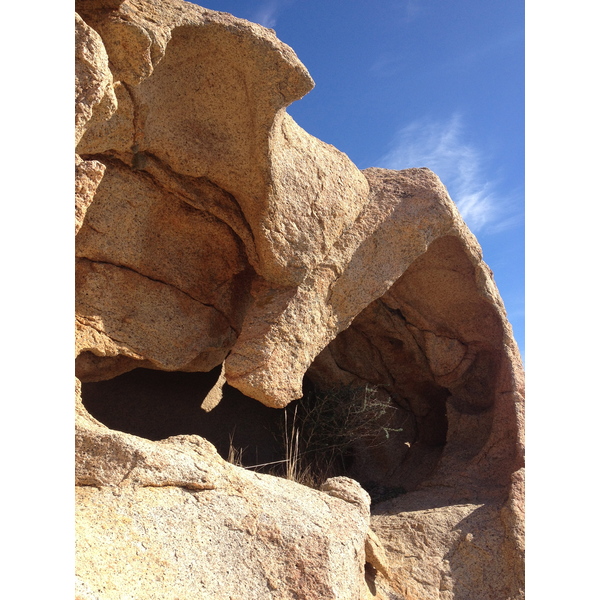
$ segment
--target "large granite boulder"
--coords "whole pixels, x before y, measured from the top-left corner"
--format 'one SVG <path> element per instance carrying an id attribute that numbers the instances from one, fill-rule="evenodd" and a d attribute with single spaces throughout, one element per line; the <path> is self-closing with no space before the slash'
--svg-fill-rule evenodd
<path id="1" fill-rule="evenodd" d="M 523 598 L 523 370 L 503 304 L 480 249 L 439 179 L 428 169 L 358 171 L 347 156 L 303 131 L 284 109 L 310 91 L 313 81 L 292 50 L 261 26 L 177 0 L 77 0 L 76 5 L 76 180 L 77 376 L 82 382 L 77 421 L 77 592 L 81 598 L 355 598 L 512 599 Z M 321 491 L 227 463 L 227 436 L 244 435 L 259 447 L 268 429 L 305 394 L 308 386 L 322 393 L 351 389 L 374 389 L 390 403 L 377 445 L 356 439 L 351 448 L 352 460 Z M 160 397 L 160 372 L 194 382 L 185 415 L 173 383 Z M 372 494 L 370 531 L 369 498 L 357 481 Z M 264 455 L 279 460 L 273 446 Z"/>
<path id="2" fill-rule="evenodd" d="M 364 592 L 365 539 L 369 530 L 369 496 L 355 481 L 345 478 L 330 479 L 324 493 L 285 479 L 259 474 L 236 467 L 222 459 L 211 444 L 199 436 L 176 436 L 157 443 L 108 429 L 93 419 L 78 401 L 77 417 L 76 516 L 77 563 L 76 596 L 82 600 L 136 598 L 284 598 L 359 598 Z"/>

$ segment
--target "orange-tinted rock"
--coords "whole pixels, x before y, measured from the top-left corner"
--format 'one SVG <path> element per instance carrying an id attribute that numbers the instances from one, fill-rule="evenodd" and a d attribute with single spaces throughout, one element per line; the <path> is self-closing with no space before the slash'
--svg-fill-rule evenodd
<path id="1" fill-rule="evenodd" d="M 369 527 L 368 497 L 355 481 L 351 483 L 366 497 L 356 504 L 284 479 L 250 472 L 223 461 L 209 442 L 198 436 L 176 436 L 156 443 L 107 428 L 90 417 L 78 401 L 76 439 L 78 458 L 76 465 L 76 595 L 81 599 L 166 598 L 175 595 L 180 598 L 291 598 L 300 594 L 306 599 L 339 598 L 359 598 L 364 587 L 365 539 Z"/>
<path id="2" fill-rule="evenodd" d="M 324 487 L 329 495 L 227 465 L 199 436 L 175 436 L 159 443 L 108 429 L 78 404 L 77 480 L 83 487 L 78 491 L 79 595 L 84 599 L 177 594 L 180 598 L 219 593 L 208 581 L 217 572 L 229 596 L 287 598 L 301 590 L 307 598 L 437 598 L 520 599 L 523 595 L 523 369 L 503 305 L 480 249 L 439 179 L 429 169 L 359 171 L 344 154 L 304 132 L 284 110 L 310 90 L 314 83 L 294 52 L 263 27 L 177 0 L 81 0 L 77 2 L 76 135 L 77 375 L 85 382 L 100 382 L 139 367 L 165 371 L 222 372 L 209 395 L 197 399 L 197 410 L 216 410 L 228 384 L 269 407 L 282 408 L 301 396 L 307 379 L 319 390 L 372 387 L 392 404 L 378 445 L 356 440 L 347 472 Z M 120 565 L 137 556 L 133 572 L 113 567 L 100 530 L 112 530 Z M 349 476 L 361 482 L 373 498 L 371 535 L 366 518 L 368 496 Z M 223 576 L 223 568 L 248 556 L 253 560 Z M 152 514 L 161 513 L 160 525 L 141 535 Z M 146 582 L 144 568 L 161 575 L 164 585 Z M 370 565 L 364 582 L 364 544 Z"/>

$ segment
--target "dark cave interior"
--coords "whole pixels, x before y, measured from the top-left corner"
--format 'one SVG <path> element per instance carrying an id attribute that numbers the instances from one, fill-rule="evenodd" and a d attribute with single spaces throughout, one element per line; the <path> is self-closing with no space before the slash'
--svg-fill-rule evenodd
<path id="1" fill-rule="evenodd" d="M 223 458 L 231 460 L 233 450 L 239 465 L 285 477 L 295 429 L 302 433 L 302 421 L 308 414 L 315 418 L 315 397 L 319 396 L 309 378 L 305 377 L 303 398 L 290 404 L 284 410 L 267 407 L 225 383 L 222 401 L 208 412 L 201 408 L 202 401 L 218 380 L 221 366 L 209 372 L 171 372 L 138 368 L 108 380 L 82 383 L 82 402 L 90 414 L 109 428 L 155 441 L 177 435 L 196 434 L 209 440 Z M 355 439 L 332 437 L 331 430 L 340 421 L 327 417 L 328 411 L 319 413 L 320 420 L 326 419 L 328 430 L 319 424 L 305 436 L 313 438 L 305 455 L 311 462 L 311 483 L 316 486 L 329 476 L 346 475 L 358 480 L 372 495 L 374 502 L 414 487 L 417 471 L 429 472 L 439 457 L 445 441 L 445 424 L 438 416 L 415 437 L 415 417 L 405 410 L 396 407 L 390 399 L 375 412 L 367 406 L 360 408 L 366 424 L 351 432 Z M 339 446 L 335 452 L 328 452 L 328 446 Z M 366 426 L 370 433 L 367 437 L 362 433 Z M 339 396 L 326 396 L 331 407 L 331 397 Z M 413 424 L 406 428 L 407 419 Z M 301 450 L 304 442 L 300 435 Z"/>

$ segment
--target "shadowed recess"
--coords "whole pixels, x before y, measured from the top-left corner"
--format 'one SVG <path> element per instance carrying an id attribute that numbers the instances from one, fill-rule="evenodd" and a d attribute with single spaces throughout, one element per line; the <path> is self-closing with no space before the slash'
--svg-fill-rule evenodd
<path id="1" fill-rule="evenodd" d="M 282 409 L 269 408 L 228 385 L 224 385 L 222 401 L 208 413 L 201 408 L 203 400 L 217 382 L 221 366 L 209 372 L 170 372 L 139 368 L 108 380 L 82 383 L 82 401 L 89 413 L 108 427 L 151 440 L 158 440 L 177 435 L 200 435 L 213 443 L 221 456 L 243 466 L 286 477 L 317 487 L 329 476 L 346 475 L 355 478 L 370 492 L 374 503 L 406 491 L 423 478 L 434 466 L 445 442 L 446 426 L 437 417 L 418 434 L 415 428 L 416 421 L 421 421 L 384 389 L 366 384 L 319 390 L 307 376 L 304 382 L 304 397 Z M 443 394 L 436 401 L 443 416 L 445 398 Z M 410 447 L 418 440 L 415 451 L 410 452 Z"/>
<path id="2" fill-rule="evenodd" d="M 222 457 L 227 458 L 231 443 L 238 449 L 243 449 L 243 462 L 247 466 L 281 459 L 280 443 L 277 439 L 282 410 L 267 407 L 227 385 L 223 388 L 223 399 L 212 411 L 206 412 L 201 407 L 202 401 L 217 381 L 221 366 L 209 372 L 169 372 L 139 368 L 106 381 L 82 383 L 82 402 L 90 414 L 110 428 L 153 440 L 160 440 L 174 435 L 197 434 L 213 443 Z"/>

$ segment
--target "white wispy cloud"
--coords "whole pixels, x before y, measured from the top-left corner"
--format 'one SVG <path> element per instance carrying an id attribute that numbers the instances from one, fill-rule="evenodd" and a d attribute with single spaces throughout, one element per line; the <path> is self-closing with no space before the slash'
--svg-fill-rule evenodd
<path id="1" fill-rule="evenodd" d="M 250 18 L 251 21 L 258 23 L 268 28 L 275 28 L 280 11 L 295 0 L 267 0 L 262 2 Z"/>
<path id="2" fill-rule="evenodd" d="M 405 56 L 389 53 L 386 52 L 378 56 L 370 67 L 370 72 L 376 76 L 381 77 L 389 77 L 398 74 L 405 65 L 407 61 Z"/>
<path id="3" fill-rule="evenodd" d="M 481 63 L 489 59 L 490 55 L 496 55 L 501 54 L 509 50 L 520 49 L 524 41 L 524 30 L 519 28 L 511 30 L 498 37 L 491 37 L 486 43 L 480 44 L 469 50 L 451 57 L 447 63 L 442 65 L 445 70 L 451 69 L 464 70 L 470 68 L 477 63 Z"/>
<path id="4" fill-rule="evenodd" d="M 404 7 L 404 19 L 403 19 L 405 23 L 411 23 L 419 16 L 424 12 L 424 7 L 427 3 L 422 0 L 407 0 Z"/>
<path id="5" fill-rule="evenodd" d="M 457 113 L 446 120 L 436 120 L 425 118 L 412 122 L 399 131 L 394 140 L 392 149 L 378 161 L 382 167 L 399 170 L 416 167 L 427 167 L 436 173 L 448 189 L 463 218 L 474 232 L 485 229 L 490 232 L 508 228 L 518 220 L 513 211 L 514 198 L 504 196 L 500 197 L 497 190 L 497 183 L 486 175 L 486 167 L 487 159 L 479 149 L 467 140 L 462 117 Z"/>

